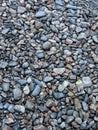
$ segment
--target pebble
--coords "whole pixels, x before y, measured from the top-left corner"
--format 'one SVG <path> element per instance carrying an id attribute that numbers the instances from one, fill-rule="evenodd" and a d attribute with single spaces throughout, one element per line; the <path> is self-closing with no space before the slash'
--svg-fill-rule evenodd
<path id="1" fill-rule="evenodd" d="M 71 123 L 74 119 L 74 117 L 72 116 L 68 116 L 66 120 L 67 123 Z"/>
<path id="2" fill-rule="evenodd" d="M 26 101 L 25 108 L 32 111 L 34 107 L 34 104 L 30 101 Z"/>
<path id="3" fill-rule="evenodd" d="M 49 82 L 53 80 L 53 77 L 50 76 L 46 76 L 44 79 L 45 84 L 46 83 Z"/>
<path id="4" fill-rule="evenodd" d="M 86 87 L 91 87 L 92 83 L 91 78 L 87 76 L 88 77 L 82 77 L 83 86 Z"/>
<path id="5" fill-rule="evenodd" d="M 54 98 L 58 100 L 65 97 L 65 94 L 64 94 L 60 92 L 53 92 L 53 94 Z"/>
<path id="6" fill-rule="evenodd" d="M 60 91 L 60 92 L 64 91 L 64 90 L 69 84 L 69 82 L 68 81 L 64 81 L 60 86 L 59 84 L 58 91 Z"/>
<path id="7" fill-rule="evenodd" d="M 78 35 L 77 39 L 79 40 L 86 39 L 86 34 L 82 32 Z"/>
<path id="8" fill-rule="evenodd" d="M 36 12 L 35 16 L 38 18 L 46 16 L 46 12 L 44 11 L 39 11 L 37 12 Z"/>
<path id="9" fill-rule="evenodd" d="M 45 127 L 42 125 L 36 125 L 38 126 L 34 126 L 34 130 L 45 130 Z"/>
<path id="10" fill-rule="evenodd" d="M 8 65 L 9 64 L 5 61 L 1 61 L 3 62 L 0 62 L 0 69 L 5 69 Z"/>
<path id="11" fill-rule="evenodd" d="M 47 41 L 48 42 L 43 43 L 43 49 L 45 50 L 49 50 L 51 47 L 51 43 Z"/>
<path id="12" fill-rule="evenodd" d="M 97 36 L 93 36 L 92 38 L 95 43 L 98 43 L 98 39 Z"/>
<path id="13" fill-rule="evenodd" d="M 13 130 L 10 126 L 6 125 L 1 129 L 4 130 Z"/>
<path id="14" fill-rule="evenodd" d="M 25 113 L 25 107 L 21 105 L 15 105 L 14 109 L 18 112 L 23 113 Z"/>
<path id="15" fill-rule="evenodd" d="M 4 34 L 4 35 L 8 33 L 10 30 L 10 28 L 5 28 L 2 30 L 2 34 Z"/>
<path id="16" fill-rule="evenodd" d="M 25 68 L 23 69 L 28 68 L 29 64 L 28 62 L 24 62 L 22 65 L 22 67 Z"/>
<path id="17" fill-rule="evenodd" d="M 8 83 L 3 83 L 2 86 L 3 91 L 5 92 L 9 91 L 10 87 L 10 84 Z"/>
<path id="18" fill-rule="evenodd" d="M 21 6 L 18 6 L 18 11 L 17 9 L 18 13 L 22 13 L 21 14 L 25 12 L 26 10 L 26 8 Z"/>
<path id="19" fill-rule="evenodd" d="M 53 71 L 54 73 L 62 75 L 64 73 L 65 69 L 66 68 L 54 68 Z"/>
<path id="20" fill-rule="evenodd" d="M 21 99 L 22 95 L 22 93 L 21 89 L 17 87 L 17 89 L 16 87 L 13 91 L 14 99 L 17 100 Z"/>
<path id="21" fill-rule="evenodd" d="M 88 111 L 88 104 L 87 103 L 83 101 L 82 103 L 83 109 L 84 111 Z"/>
<path id="22" fill-rule="evenodd" d="M 23 89 L 24 94 L 28 95 L 30 92 L 29 86 L 27 84 Z"/>
<path id="23" fill-rule="evenodd" d="M 36 85 L 32 93 L 32 96 L 38 96 L 39 95 L 41 91 L 41 87 L 38 85 Z"/>

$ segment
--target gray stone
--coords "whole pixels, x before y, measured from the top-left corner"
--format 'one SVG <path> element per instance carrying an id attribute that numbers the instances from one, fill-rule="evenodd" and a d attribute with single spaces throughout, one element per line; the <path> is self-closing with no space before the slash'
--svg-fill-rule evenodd
<path id="1" fill-rule="evenodd" d="M 60 124 L 60 128 L 63 129 L 65 128 L 65 122 L 63 122 Z"/>
<path id="2" fill-rule="evenodd" d="M 50 76 L 46 76 L 44 79 L 45 84 L 46 83 L 49 82 L 53 80 L 53 77 Z"/>
<path id="3" fill-rule="evenodd" d="M 25 107 L 22 105 L 15 105 L 14 109 L 18 112 L 25 113 Z"/>
<path id="4" fill-rule="evenodd" d="M 1 69 L 5 69 L 8 65 L 9 64 L 5 61 L 1 61 L 3 62 L 0 62 L 0 67 Z"/>
<path id="5" fill-rule="evenodd" d="M 24 62 L 22 65 L 22 67 L 25 68 L 23 69 L 28 68 L 29 64 L 28 62 Z"/>
<path id="6" fill-rule="evenodd" d="M 68 116 L 66 120 L 67 123 L 71 123 L 74 119 L 74 117 L 72 116 Z"/>
<path id="7" fill-rule="evenodd" d="M 82 119 L 78 117 L 76 119 L 75 117 L 75 122 L 79 124 L 83 123 L 82 122 Z"/>
<path id="8" fill-rule="evenodd" d="M 11 67 L 13 67 L 17 65 L 18 63 L 14 61 L 10 61 L 8 65 Z"/>
<path id="9" fill-rule="evenodd" d="M 83 101 L 82 104 L 83 109 L 84 111 L 88 111 L 88 104 L 87 103 Z"/>
<path id="10" fill-rule="evenodd" d="M 21 85 L 26 85 L 27 81 L 24 79 L 18 79 L 17 82 Z"/>
<path id="11" fill-rule="evenodd" d="M 37 52 L 36 55 L 39 59 L 44 58 L 44 56 L 45 56 L 43 52 Z"/>
<path id="12" fill-rule="evenodd" d="M 82 32 L 78 35 L 77 39 L 79 40 L 86 39 L 86 34 Z"/>
<path id="13" fill-rule="evenodd" d="M 22 95 L 22 92 L 20 88 L 15 88 L 13 91 L 14 99 L 17 100 L 21 99 Z"/>
<path id="14" fill-rule="evenodd" d="M 60 75 L 64 73 L 65 69 L 66 68 L 54 68 L 53 71 L 54 72 L 57 74 L 61 74 Z"/>
<path id="15" fill-rule="evenodd" d="M 23 88 L 24 94 L 28 95 L 30 93 L 30 89 L 28 85 L 27 85 Z"/>
<path id="16" fill-rule="evenodd" d="M 96 35 L 92 37 L 93 41 L 96 43 L 98 43 L 98 37 Z"/>
<path id="17" fill-rule="evenodd" d="M 8 83 L 3 83 L 2 86 L 3 91 L 7 92 L 8 90 L 9 92 L 10 84 Z"/>
<path id="18" fill-rule="evenodd" d="M 45 50 L 49 50 L 51 47 L 51 43 L 47 41 L 48 42 L 43 43 L 43 49 Z"/>
<path id="19" fill-rule="evenodd" d="M 85 87 L 91 87 L 92 83 L 91 79 L 89 78 L 91 77 L 86 76 L 88 77 L 83 77 L 82 80 L 84 88 Z"/>
<path id="20" fill-rule="evenodd" d="M 34 106 L 34 104 L 30 101 L 26 101 L 25 108 L 29 110 L 33 110 Z"/>
<path id="21" fill-rule="evenodd" d="M 40 94 L 41 88 L 39 85 L 36 85 L 32 93 L 32 96 L 38 96 Z"/>
<path id="22" fill-rule="evenodd" d="M 60 92 L 53 92 L 53 94 L 54 98 L 58 100 L 65 97 L 65 94 L 64 94 Z"/>
<path id="23" fill-rule="evenodd" d="M 46 15 L 45 11 L 38 11 L 35 16 L 39 18 L 42 17 L 46 16 Z"/>
<path id="24" fill-rule="evenodd" d="M 5 28 L 2 30 L 2 34 L 7 34 L 10 30 L 10 28 Z"/>
<path id="25" fill-rule="evenodd" d="M 26 10 L 26 8 L 21 6 L 18 6 L 18 11 L 17 9 L 18 13 L 24 13 Z"/>

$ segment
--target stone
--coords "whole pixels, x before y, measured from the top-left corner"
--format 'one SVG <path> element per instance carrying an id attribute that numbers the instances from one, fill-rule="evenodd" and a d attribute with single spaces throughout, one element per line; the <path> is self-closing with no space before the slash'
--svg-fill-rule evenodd
<path id="1" fill-rule="evenodd" d="M 38 18 L 46 16 L 46 12 L 44 11 L 39 11 L 34 15 Z"/>
<path id="2" fill-rule="evenodd" d="M 64 90 L 69 84 L 69 82 L 68 81 L 64 81 L 60 86 L 59 84 L 58 91 L 60 91 L 60 92 L 64 91 Z"/>
<path id="3" fill-rule="evenodd" d="M 83 101 L 82 104 L 83 109 L 84 111 L 88 111 L 88 104 L 87 103 Z"/>
<path id="4" fill-rule="evenodd" d="M 82 32 L 78 35 L 77 39 L 79 40 L 86 39 L 86 34 Z"/>
<path id="5" fill-rule="evenodd" d="M 12 113 L 14 113 L 14 105 L 12 104 L 11 103 L 8 107 L 8 111 Z"/>
<path id="6" fill-rule="evenodd" d="M 32 93 L 32 96 L 38 96 L 39 95 L 41 91 L 41 87 L 38 85 L 36 85 Z"/>
<path id="7" fill-rule="evenodd" d="M 36 55 L 39 59 L 44 58 L 44 56 L 45 56 L 43 52 L 37 52 Z"/>
<path id="8" fill-rule="evenodd" d="M 4 34 L 4 35 L 8 33 L 10 30 L 10 28 L 5 28 L 2 30 L 2 34 Z"/>
<path id="9" fill-rule="evenodd" d="M 58 100 L 65 97 L 65 94 L 64 94 L 60 92 L 53 92 L 53 94 L 54 98 Z"/>
<path id="10" fill-rule="evenodd" d="M 65 69 L 66 68 L 54 68 L 53 71 L 54 73 L 59 74 L 60 74 L 60 75 L 64 73 Z"/>
<path id="11" fill-rule="evenodd" d="M 34 125 L 34 130 L 45 130 L 45 127 L 42 125 L 36 125 L 35 127 Z"/>
<path id="12" fill-rule="evenodd" d="M 0 69 L 5 69 L 8 65 L 9 64 L 5 61 L 1 61 L 0 64 Z"/>
<path id="13" fill-rule="evenodd" d="M 25 68 L 23 69 L 28 68 L 29 64 L 28 62 L 24 62 L 22 65 L 22 67 Z"/>
<path id="14" fill-rule="evenodd" d="M 93 41 L 96 43 L 98 43 L 98 37 L 96 35 L 92 37 Z"/>
<path id="15" fill-rule="evenodd" d="M 72 116 L 68 116 L 66 120 L 66 121 L 68 124 L 72 122 L 74 119 L 74 117 Z"/>
<path id="16" fill-rule="evenodd" d="M 60 124 L 60 128 L 63 129 L 64 129 L 66 125 L 65 126 L 65 122 L 63 122 Z"/>
<path id="17" fill-rule="evenodd" d="M 25 108 L 32 111 L 34 107 L 34 106 L 33 102 L 29 101 L 26 101 Z"/>
<path id="18" fill-rule="evenodd" d="M 22 95 L 22 92 L 20 88 L 15 88 L 13 91 L 14 99 L 17 100 L 21 99 Z"/>
<path id="19" fill-rule="evenodd" d="M 18 112 L 23 113 L 25 113 L 25 107 L 22 105 L 15 105 L 14 109 Z"/>
<path id="20" fill-rule="evenodd" d="M 53 80 L 53 77 L 50 76 L 46 76 L 44 79 L 45 84 L 46 83 L 49 82 Z"/>
<path id="21" fill-rule="evenodd" d="M 5 92 L 9 91 L 10 85 L 9 83 L 3 83 L 2 86 L 3 91 Z"/>
<path id="22" fill-rule="evenodd" d="M 17 82 L 21 85 L 26 85 L 27 81 L 24 79 L 18 79 Z"/>
<path id="23" fill-rule="evenodd" d="M 29 86 L 27 84 L 23 89 L 24 94 L 28 95 L 30 92 Z"/>
<path id="24" fill-rule="evenodd" d="M 75 109 L 77 110 L 81 110 L 81 104 L 78 98 L 75 98 L 74 101 Z"/>
<path id="25" fill-rule="evenodd" d="M 76 119 L 75 117 L 75 122 L 79 124 L 83 123 L 82 122 L 82 119 L 78 117 Z"/>
<path id="26" fill-rule="evenodd" d="M 0 75 L 0 83 L 2 83 L 3 77 L 2 79 L 2 75 Z"/>
<path id="27" fill-rule="evenodd" d="M 18 11 L 17 9 L 18 13 L 20 13 L 21 14 L 25 12 L 26 10 L 26 8 L 21 6 L 18 6 Z"/>
<path id="28" fill-rule="evenodd" d="M 6 125 L 1 129 L 4 130 L 13 130 L 10 126 Z"/>
<path id="29" fill-rule="evenodd" d="M 51 43 L 47 41 L 48 42 L 43 43 L 43 49 L 45 50 L 49 50 L 51 47 Z"/>
<path id="30" fill-rule="evenodd" d="M 73 43 L 73 41 L 71 39 L 67 38 L 66 40 L 66 44 L 68 44 L 68 45 Z"/>
<path id="31" fill-rule="evenodd" d="M 84 77 L 82 78 L 83 86 L 86 87 L 91 87 L 92 83 L 91 78 L 87 76 L 88 77 Z"/>

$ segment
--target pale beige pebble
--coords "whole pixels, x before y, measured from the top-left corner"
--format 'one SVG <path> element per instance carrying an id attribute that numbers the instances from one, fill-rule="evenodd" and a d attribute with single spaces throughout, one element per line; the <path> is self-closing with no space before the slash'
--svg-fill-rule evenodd
<path id="1" fill-rule="evenodd" d="M 57 74 L 63 74 L 65 70 L 65 68 L 54 68 L 53 71 L 54 72 Z"/>
<path id="2" fill-rule="evenodd" d="M 81 104 L 78 98 L 75 98 L 74 101 L 74 103 L 76 110 L 80 110 L 81 108 Z"/>
<path id="3" fill-rule="evenodd" d="M 90 106 L 90 110 L 91 109 L 96 111 L 96 105 L 95 104 L 91 104 Z"/>

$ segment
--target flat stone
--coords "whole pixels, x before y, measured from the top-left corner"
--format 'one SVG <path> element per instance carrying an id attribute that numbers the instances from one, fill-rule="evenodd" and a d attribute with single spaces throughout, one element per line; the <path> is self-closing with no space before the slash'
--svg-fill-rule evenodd
<path id="1" fill-rule="evenodd" d="M 36 85 L 32 93 L 32 96 L 38 96 L 40 94 L 41 88 L 39 85 Z"/>
<path id="2" fill-rule="evenodd" d="M 25 113 L 25 107 L 21 105 L 15 105 L 14 109 L 18 112 Z"/>
<path id="3" fill-rule="evenodd" d="M 10 85 L 9 83 L 3 83 L 2 86 L 3 91 L 5 92 L 9 91 Z"/>
<path id="4" fill-rule="evenodd" d="M 60 75 L 64 73 L 65 69 L 66 68 L 54 68 L 53 71 L 54 73 L 59 74 L 60 74 Z"/>
<path id="5" fill-rule="evenodd" d="M 24 13 L 26 10 L 26 8 L 21 6 L 18 6 L 18 11 L 17 9 L 18 13 Z"/>
<path id="6" fill-rule="evenodd" d="M 67 123 L 71 123 L 74 119 L 74 117 L 72 116 L 68 116 L 66 120 Z"/>
<path id="7" fill-rule="evenodd" d="M 7 34 L 10 30 L 10 28 L 5 28 L 2 30 L 2 34 Z"/>
<path id="8" fill-rule="evenodd" d="M 86 39 L 86 34 L 82 32 L 78 35 L 77 39 L 79 40 Z"/>
<path id="9" fill-rule="evenodd" d="M 69 84 L 69 82 L 68 81 L 64 81 L 60 86 L 59 84 L 58 91 L 62 92 L 60 91 L 64 91 L 64 90 Z"/>
<path id="10" fill-rule="evenodd" d="M 89 78 L 91 77 L 84 77 L 82 78 L 83 86 L 86 87 L 91 87 L 92 83 L 91 79 Z"/>
<path id="11" fill-rule="evenodd" d="M 88 104 L 87 103 L 83 101 L 82 104 L 83 109 L 84 111 L 88 111 Z"/>
<path id="12" fill-rule="evenodd" d="M 54 98 L 58 100 L 65 97 L 65 94 L 64 94 L 60 92 L 53 92 L 53 94 Z"/>
<path id="13" fill-rule="evenodd" d="M 50 76 L 46 76 L 44 79 L 45 84 L 46 83 L 49 82 L 53 80 L 53 77 Z"/>
<path id="14" fill-rule="evenodd" d="M 38 126 L 34 126 L 34 130 L 45 130 L 45 127 L 42 125 L 36 125 Z"/>
<path id="15" fill-rule="evenodd" d="M 38 11 L 35 16 L 39 18 L 42 17 L 46 16 L 46 12 L 44 11 Z"/>
<path id="16" fill-rule="evenodd" d="M 22 95 L 22 92 L 20 88 L 15 88 L 13 91 L 14 99 L 17 100 L 21 99 Z"/>
<path id="17" fill-rule="evenodd" d="M 1 69 L 5 69 L 7 67 L 8 63 L 6 61 L 2 61 L 1 63 L 0 61 L 0 67 Z"/>

